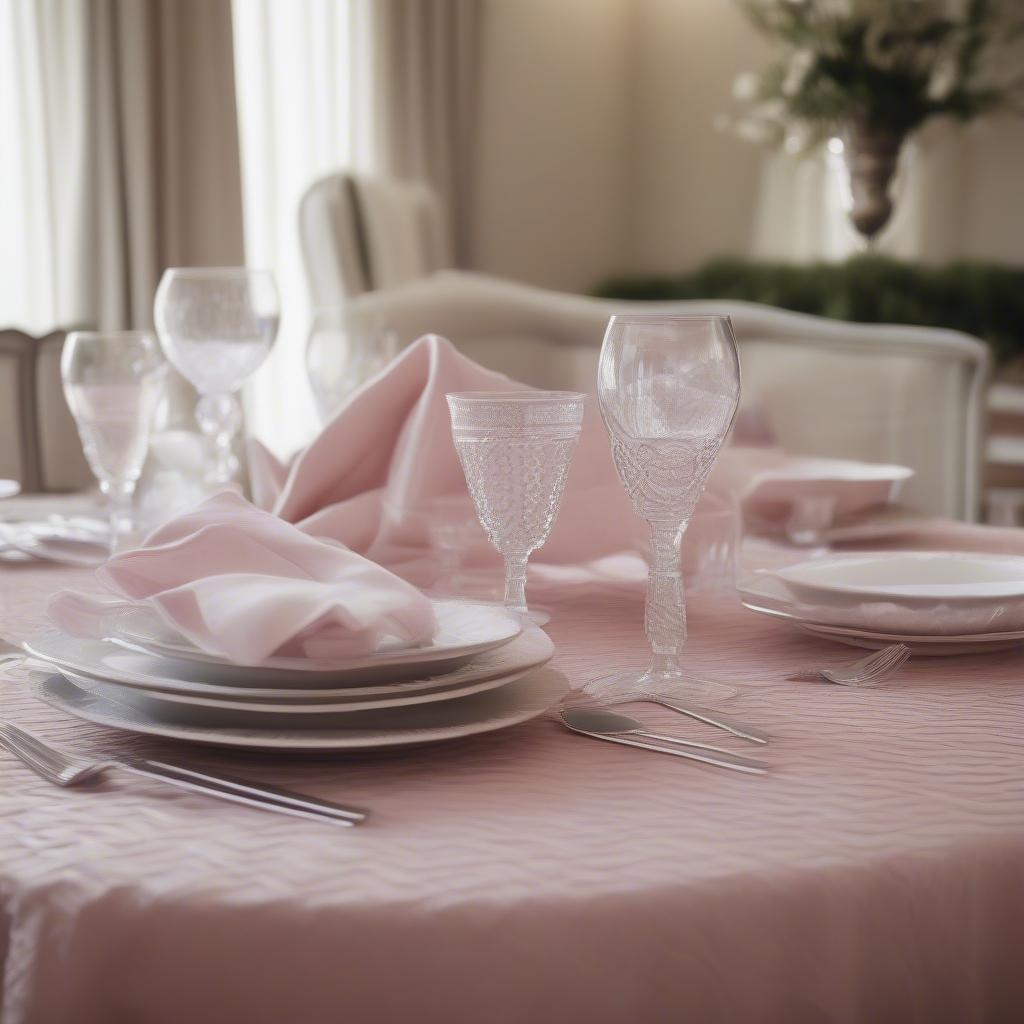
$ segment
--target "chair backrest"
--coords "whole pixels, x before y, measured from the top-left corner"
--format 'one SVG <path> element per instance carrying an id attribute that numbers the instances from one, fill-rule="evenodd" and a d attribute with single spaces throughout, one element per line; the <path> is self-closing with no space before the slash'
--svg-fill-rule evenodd
<path id="1" fill-rule="evenodd" d="M 303 195 L 299 210 L 299 233 L 311 302 L 315 310 L 337 306 L 349 298 L 373 290 L 400 286 L 452 265 L 451 249 L 437 197 L 428 187 L 414 183 L 338 172 L 314 182 Z"/>
<path id="2" fill-rule="evenodd" d="M 78 490 L 94 482 L 84 458 L 76 427 L 63 395 L 60 371 L 60 358 L 66 332 L 57 330 L 39 339 L 17 330 L 0 330 L 0 477 L 17 479 L 25 492 Z"/>
<path id="3" fill-rule="evenodd" d="M 766 421 L 779 444 L 794 453 L 903 464 L 916 470 L 901 499 L 924 513 L 974 520 L 978 511 L 985 392 L 990 366 L 988 349 L 981 341 L 956 332 L 927 328 L 852 324 L 741 302 L 627 303 L 561 294 L 471 274 L 447 272 L 402 288 L 367 295 L 350 304 L 350 317 L 394 329 L 403 346 L 426 332 L 440 333 L 476 361 L 535 386 L 594 391 L 596 363 L 608 317 L 617 311 L 731 315 L 740 349 L 744 408 Z"/>

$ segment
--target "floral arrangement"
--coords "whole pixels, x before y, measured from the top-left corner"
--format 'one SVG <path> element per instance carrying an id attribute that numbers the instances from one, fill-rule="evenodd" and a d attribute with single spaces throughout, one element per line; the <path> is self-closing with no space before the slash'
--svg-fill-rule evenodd
<path id="1" fill-rule="evenodd" d="M 738 0 L 755 27 L 781 44 L 780 57 L 760 72 L 749 72 L 736 79 L 734 96 L 751 107 L 746 116 L 732 123 L 739 134 L 752 140 L 773 142 L 795 152 L 845 131 L 854 121 L 905 136 L 933 116 L 947 115 L 966 121 L 1001 107 L 1024 111 L 1024 4 L 1021 0 Z"/>

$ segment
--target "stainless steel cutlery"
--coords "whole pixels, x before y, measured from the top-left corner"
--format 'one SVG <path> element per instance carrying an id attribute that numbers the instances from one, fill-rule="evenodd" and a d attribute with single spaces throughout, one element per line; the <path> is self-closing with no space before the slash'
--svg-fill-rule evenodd
<path id="1" fill-rule="evenodd" d="M 887 679 L 896 673 L 910 659 L 911 649 L 903 643 L 895 643 L 886 646 L 866 657 L 853 662 L 831 668 L 825 667 L 805 667 L 791 671 L 787 678 L 792 680 L 813 679 L 822 679 L 833 684 L 855 687 L 874 685 Z"/>
<path id="2" fill-rule="evenodd" d="M 693 704 L 648 691 L 631 691 L 621 695 L 599 698 L 591 698 L 584 694 L 572 698 L 568 706 L 586 708 L 602 708 L 625 703 L 644 702 L 657 704 L 746 740 L 763 744 L 768 742 L 770 736 L 762 731 L 735 719 Z"/>
<path id="3" fill-rule="evenodd" d="M 0 744 L 40 776 L 53 784 L 63 787 L 74 787 L 108 770 L 118 769 L 212 797 L 261 809 L 343 826 L 354 826 L 365 820 L 368 812 L 284 789 L 255 783 L 243 779 L 148 759 L 98 760 L 59 751 L 12 723 L 0 721 Z"/>
<path id="4" fill-rule="evenodd" d="M 558 716 L 563 725 L 572 731 L 592 738 L 661 753 L 669 754 L 745 773 L 764 774 L 770 767 L 766 762 L 742 756 L 717 747 L 693 742 L 670 736 L 648 732 L 642 728 L 642 724 L 634 719 L 598 707 L 571 706 L 560 709 Z M 648 743 L 630 736 L 638 736 L 653 741 Z"/>

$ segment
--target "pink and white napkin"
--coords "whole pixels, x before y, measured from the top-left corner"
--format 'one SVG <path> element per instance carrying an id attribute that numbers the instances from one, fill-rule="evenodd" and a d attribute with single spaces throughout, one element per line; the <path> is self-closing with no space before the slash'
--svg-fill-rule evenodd
<path id="1" fill-rule="evenodd" d="M 350 398 L 307 449 L 285 470 L 261 446 L 255 445 L 251 467 L 255 493 L 264 505 L 307 532 L 335 539 L 385 565 L 400 568 L 431 548 L 430 533 L 439 505 L 461 496 L 470 508 L 466 482 L 453 444 L 445 393 L 455 391 L 528 390 L 525 386 L 476 364 L 439 336 L 425 336 L 406 349 L 387 369 Z M 643 547 L 647 530 L 634 513 L 616 476 L 595 400 L 589 403 L 558 517 L 547 543 L 532 556 L 531 563 L 583 564 L 613 553 Z M 467 561 L 493 559 L 495 554 L 482 544 Z"/>
<path id="2" fill-rule="evenodd" d="M 64 591 L 50 605 L 51 619 L 62 628 L 78 636 L 102 636 L 112 616 L 130 606 L 148 609 L 164 624 L 204 651 L 244 664 L 259 664 L 273 654 L 308 654 L 319 659 L 367 654 L 387 641 L 410 647 L 430 642 L 436 629 L 433 605 L 420 591 L 381 566 L 338 543 L 315 538 L 269 512 L 257 508 L 236 493 L 225 490 L 157 530 L 138 549 L 118 554 L 96 572 L 105 594 L 101 596 Z"/>

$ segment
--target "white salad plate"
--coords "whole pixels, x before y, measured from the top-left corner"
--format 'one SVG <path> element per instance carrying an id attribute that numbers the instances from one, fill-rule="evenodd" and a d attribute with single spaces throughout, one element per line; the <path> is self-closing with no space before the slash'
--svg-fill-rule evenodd
<path id="1" fill-rule="evenodd" d="M 106 639 L 124 648 L 159 657 L 191 662 L 203 666 L 206 680 L 226 685 L 232 681 L 249 686 L 278 686 L 290 683 L 312 686 L 341 685 L 342 678 L 355 678 L 360 683 L 389 681 L 423 673 L 426 668 L 439 672 L 455 667 L 476 655 L 509 642 L 523 631 L 523 621 L 503 607 L 458 600 L 434 600 L 433 605 L 439 626 L 432 643 L 413 647 L 401 647 L 391 644 L 365 656 L 327 659 L 294 656 L 269 658 L 255 666 L 239 664 L 201 650 L 157 621 L 154 613 L 143 606 L 130 608 L 113 616 Z M 210 678 L 205 669 L 214 666 L 219 669 L 219 679 Z"/>
<path id="2" fill-rule="evenodd" d="M 819 607 L 824 623 L 849 626 L 850 609 L 856 609 L 857 624 L 885 632 L 934 634 L 1007 632 L 1024 629 L 1024 558 L 960 552 L 932 552 L 910 551 L 843 555 L 813 560 L 775 570 L 774 574 L 796 602 Z"/>
<path id="3" fill-rule="evenodd" d="M 937 600 L 971 602 L 1010 597 L 1024 597 L 1024 556 L 988 555 L 963 552 L 911 551 L 850 554 L 810 560 L 775 571 L 775 575 L 798 597 L 806 599 L 828 599 L 843 596 L 859 600 L 883 597 L 908 602 L 930 603 Z"/>
<path id="4" fill-rule="evenodd" d="M 255 708 L 298 713 L 346 710 L 364 710 L 401 703 L 427 702 L 486 688 L 492 682 L 542 666 L 553 656 L 554 647 L 547 635 L 535 627 L 529 627 L 511 642 L 478 655 L 451 671 L 360 687 L 353 676 L 347 685 L 339 688 L 247 687 L 208 681 L 216 678 L 220 668 L 140 654 L 103 642 L 78 639 L 50 629 L 24 642 L 24 651 L 47 670 L 55 669 L 70 677 L 129 689 L 170 702 L 247 710 Z"/>
<path id="5" fill-rule="evenodd" d="M 738 583 L 738 589 L 742 604 L 752 611 L 785 621 L 807 633 L 857 647 L 876 649 L 894 643 L 904 643 L 917 655 L 953 655 L 996 652 L 1020 646 L 1024 641 L 1024 630 L 1011 631 L 959 632 L 952 630 L 945 634 L 917 631 L 904 632 L 873 628 L 858 621 L 860 606 L 854 605 L 847 609 L 846 624 L 820 621 L 834 611 L 796 602 L 780 581 L 763 572 Z"/>
<path id="6" fill-rule="evenodd" d="M 559 702 L 570 689 L 565 675 L 550 668 L 537 668 L 505 686 L 450 701 L 415 705 L 397 709 L 361 711 L 347 716 L 342 726 L 299 728 L 261 728 L 242 726 L 205 726 L 85 692 L 61 675 L 30 676 L 29 687 L 39 699 L 74 717 L 122 731 L 208 745 L 282 752 L 352 752 L 404 747 L 456 739 L 504 729 L 539 716 Z"/>

